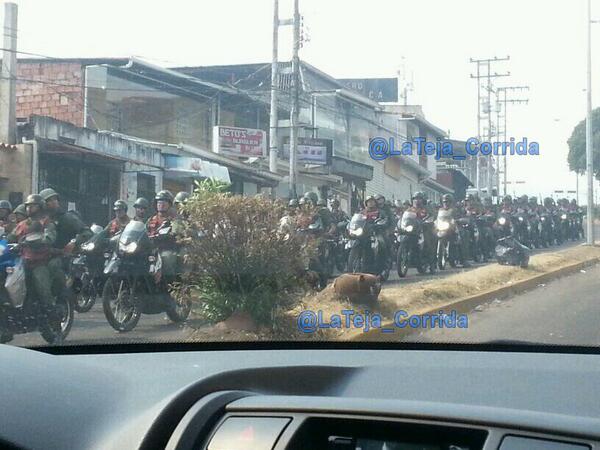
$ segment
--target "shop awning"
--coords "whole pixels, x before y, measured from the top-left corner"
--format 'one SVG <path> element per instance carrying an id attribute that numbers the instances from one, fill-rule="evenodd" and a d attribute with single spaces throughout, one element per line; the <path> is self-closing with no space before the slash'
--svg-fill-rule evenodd
<path id="1" fill-rule="evenodd" d="M 228 168 L 218 164 L 199 158 L 167 155 L 165 158 L 165 175 L 180 178 L 208 178 L 228 183 L 231 183 Z"/>

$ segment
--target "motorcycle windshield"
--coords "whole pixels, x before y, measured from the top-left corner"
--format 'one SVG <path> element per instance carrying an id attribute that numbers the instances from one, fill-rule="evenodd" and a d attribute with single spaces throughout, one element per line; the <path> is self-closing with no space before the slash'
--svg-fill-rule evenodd
<path id="1" fill-rule="evenodd" d="M 358 214 L 354 214 L 348 226 L 349 229 L 352 230 L 362 228 L 365 226 L 367 218 L 365 215 L 357 213 Z"/>
<path id="2" fill-rule="evenodd" d="M 452 211 L 450 210 L 439 209 L 437 217 L 438 220 L 449 221 L 452 219 Z"/>
<path id="3" fill-rule="evenodd" d="M 401 219 L 401 227 L 403 228 L 409 225 L 413 225 L 414 226 L 417 221 L 417 216 L 415 212 L 409 211 L 405 211 Z"/>
<path id="4" fill-rule="evenodd" d="M 124 245 L 127 245 L 133 242 L 138 242 L 142 236 L 146 233 L 146 228 L 144 223 L 137 221 L 131 221 L 125 228 L 122 233 L 119 239 L 119 242 Z"/>

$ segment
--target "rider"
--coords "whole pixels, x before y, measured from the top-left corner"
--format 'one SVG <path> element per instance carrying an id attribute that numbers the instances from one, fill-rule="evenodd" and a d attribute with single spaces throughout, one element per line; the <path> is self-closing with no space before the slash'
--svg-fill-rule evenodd
<path id="1" fill-rule="evenodd" d="M 331 211 L 331 215 L 333 220 L 335 224 L 342 222 L 346 222 L 349 220 L 348 216 L 341 208 L 339 199 L 334 199 L 330 201 Z"/>
<path id="2" fill-rule="evenodd" d="M 0 228 L 3 228 L 5 233 L 8 234 L 14 229 L 14 223 L 10 220 L 10 216 L 12 212 L 12 206 L 10 202 L 6 200 L 0 200 Z M 0 232 L 1 234 L 1 229 Z"/>
<path id="3" fill-rule="evenodd" d="M 26 208 L 24 204 L 21 204 L 17 206 L 13 212 L 13 213 L 15 217 L 16 224 L 17 224 L 27 219 L 27 213 Z"/>
<path id="4" fill-rule="evenodd" d="M 53 272 L 57 270 L 57 266 L 51 265 L 52 253 L 51 249 L 57 238 L 56 226 L 44 211 L 44 199 L 39 195 L 33 194 L 28 196 L 25 202 L 28 218 L 18 224 L 15 230 L 7 237 L 10 243 L 28 243 L 21 248 L 21 256 L 25 267 L 29 272 L 31 281 L 41 303 L 53 310 L 54 300 L 52 289 L 52 280 L 57 278 Z"/>
<path id="5" fill-rule="evenodd" d="M 178 247 L 173 231 L 167 234 L 164 239 L 160 238 L 159 230 L 166 227 L 171 224 L 176 217 L 172 210 L 174 198 L 171 192 L 167 190 L 162 190 L 155 197 L 155 206 L 157 213 L 148 220 L 147 225 L 148 235 L 151 239 L 155 239 L 155 244 L 161 255 L 163 269 L 163 273 L 167 278 L 171 278 L 180 272 L 178 265 L 178 257 L 177 253 Z"/>
<path id="6" fill-rule="evenodd" d="M 503 199 L 502 201 L 501 210 L 502 213 L 511 214 L 513 213 L 513 201 L 511 196 L 510 195 L 506 195 Z"/>
<path id="7" fill-rule="evenodd" d="M 370 195 L 365 200 L 365 207 L 361 213 L 367 217 L 367 222 L 373 223 L 377 221 L 382 221 L 381 227 L 376 227 L 374 231 L 375 237 L 379 243 L 379 248 L 383 249 L 383 257 L 388 258 L 389 249 L 387 246 L 387 241 L 385 234 L 391 220 L 391 217 L 387 216 L 385 210 L 379 208 L 376 196 Z"/>
<path id="8" fill-rule="evenodd" d="M 422 192 L 416 192 L 412 197 L 412 205 L 409 210 L 416 213 L 418 219 L 423 220 L 430 215 L 425 207 L 425 194 Z"/>
<path id="9" fill-rule="evenodd" d="M 134 204 L 135 214 L 133 220 L 142 222 L 146 222 L 148 210 L 150 206 L 149 201 L 145 198 L 141 197 L 136 200 Z"/>
<path id="10" fill-rule="evenodd" d="M 123 200 L 116 200 L 113 206 L 113 209 L 115 212 L 116 217 L 106 226 L 105 230 L 110 238 L 122 232 L 131 220 L 127 213 L 128 208 L 127 203 Z"/>

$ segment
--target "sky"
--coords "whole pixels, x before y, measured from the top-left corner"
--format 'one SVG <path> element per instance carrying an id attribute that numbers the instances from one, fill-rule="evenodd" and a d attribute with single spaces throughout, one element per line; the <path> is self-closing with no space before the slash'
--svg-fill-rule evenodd
<path id="1" fill-rule="evenodd" d="M 469 59 L 511 56 L 509 61 L 494 63 L 492 71 L 511 74 L 495 81 L 496 86 L 528 85 L 531 89 L 514 95 L 529 98 L 528 105 L 508 105 L 508 135 L 518 141 L 524 138 L 540 144 L 540 156 L 515 156 L 509 159 L 509 181 L 525 181 L 516 192 L 544 196 L 555 190 L 575 190 L 576 177 L 567 166 L 568 139 L 575 125 L 586 117 L 586 0 L 300 0 L 300 9 L 310 39 L 301 50 L 299 57 L 336 78 L 395 77 L 404 63 L 415 89 L 409 93 L 409 104 L 422 104 L 426 118 L 440 128 L 449 131 L 452 138 L 463 139 L 477 135 L 477 82 L 470 77 L 477 67 Z M 16 0 L 19 7 L 18 50 L 56 57 L 88 57 L 137 56 L 163 66 L 229 64 L 270 62 L 272 47 L 273 0 L 84 0 Z M 291 26 L 280 31 L 280 60 L 290 60 L 292 40 Z M 600 57 L 593 60 L 593 105 L 600 104 Z M 291 17 L 293 0 L 280 0 L 280 17 Z M 593 25 L 592 49 L 600 49 L 600 24 Z M 593 18 L 600 18 L 600 0 L 592 0 Z M 581 203 L 585 203 L 585 178 L 579 181 Z"/>

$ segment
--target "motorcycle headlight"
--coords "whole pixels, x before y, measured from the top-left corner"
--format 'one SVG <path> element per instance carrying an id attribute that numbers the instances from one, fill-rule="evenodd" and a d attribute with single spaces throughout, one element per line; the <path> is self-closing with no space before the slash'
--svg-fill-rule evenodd
<path id="1" fill-rule="evenodd" d="M 522 221 L 523 223 L 524 219 L 523 217 L 519 217 L 518 219 L 521 223 Z"/>
<path id="2" fill-rule="evenodd" d="M 404 227 L 404 230 L 409 233 L 413 231 L 414 227 L 413 225 L 408 225 Z"/>
<path id="3" fill-rule="evenodd" d="M 561 219 L 566 220 L 567 219 L 567 215 L 566 214 L 562 214 L 564 215 L 561 215 Z"/>
<path id="4" fill-rule="evenodd" d="M 437 227 L 439 231 L 445 231 L 449 229 L 450 225 L 450 223 L 448 222 L 440 222 Z"/>
<path id="5" fill-rule="evenodd" d="M 354 236 L 359 237 L 364 233 L 364 229 L 362 228 L 356 228 L 358 229 L 351 230 L 349 231 L 350 235 Z"/>
<path id="6" fill-rule="evenodd" d="M 134 253 L 137 249 L 138 246 L 136 242 L 133 242 L 126 245 L 121 243 L 119 244 L 119 248 L 122 252 L 127 253 Z"/>
<path id="7" fill-rule="evenodd" d="M 498 223 L 501 225 L 505 225 L 506 221 L 506 218 L 502 217 L 498 219 Z"/>
<path id="8" fill-rule="evenodd" d="M 541 217 L 541 221 L 545 221 L 547 219 L 545 217 Z"/>
<path id="9" fill-rule="evenodd" d="M 95 244 L 93 243 L 86 243 L 81 246 L 81 248 L 82 250 L 87 251 L 93 251 L 95 247 Z"/>

